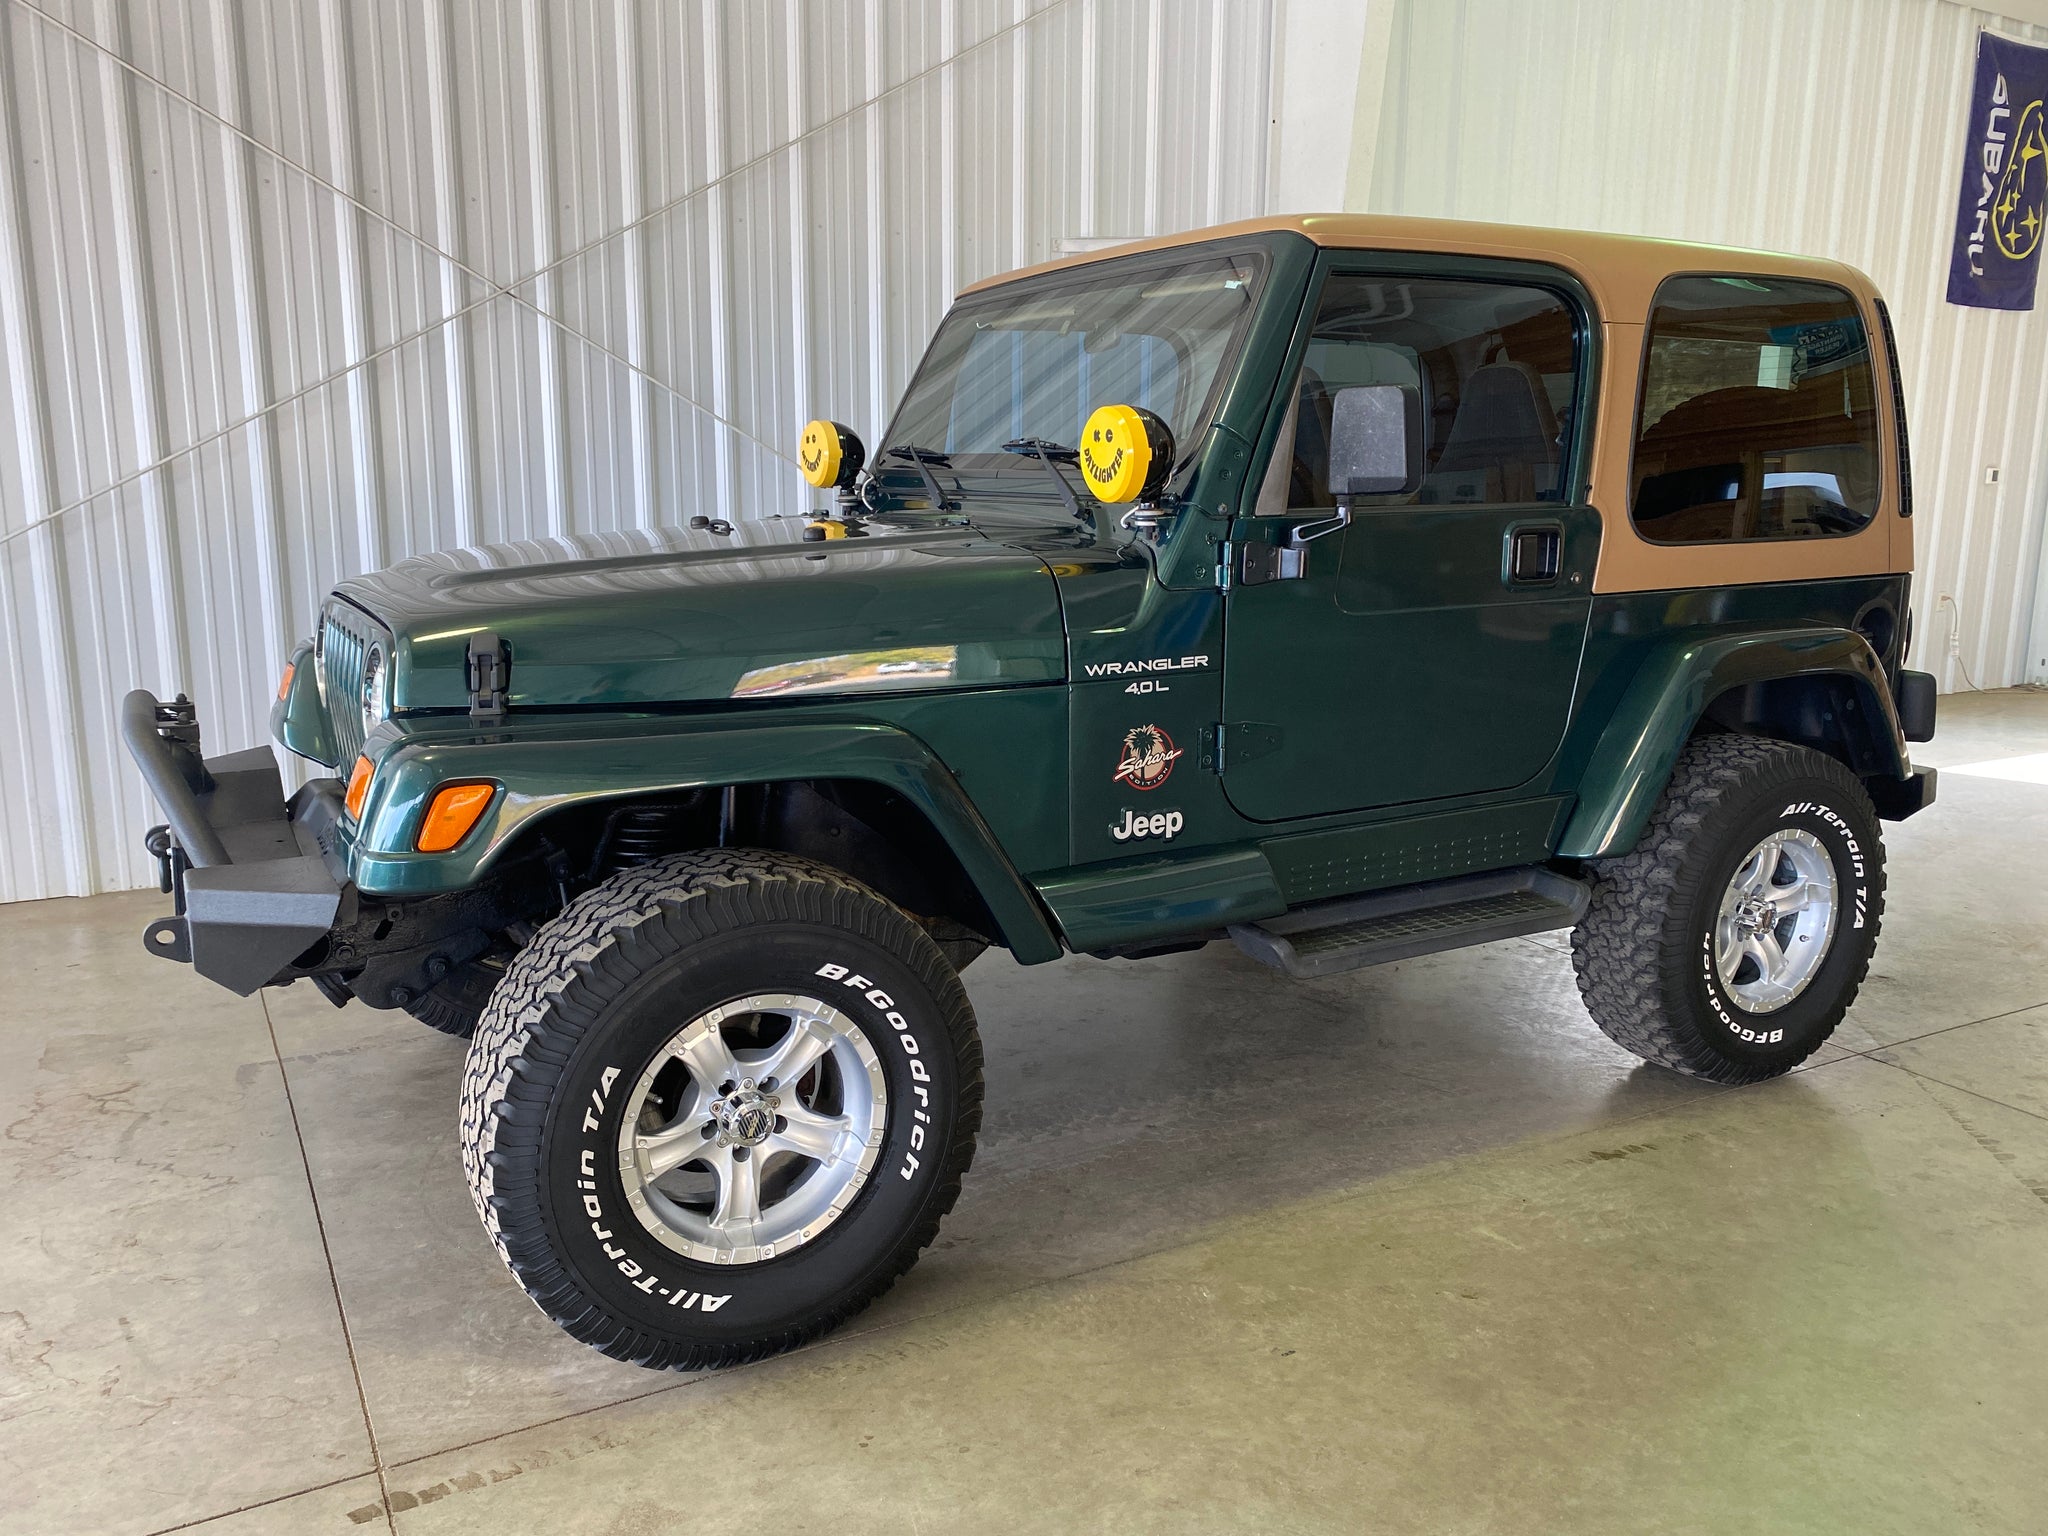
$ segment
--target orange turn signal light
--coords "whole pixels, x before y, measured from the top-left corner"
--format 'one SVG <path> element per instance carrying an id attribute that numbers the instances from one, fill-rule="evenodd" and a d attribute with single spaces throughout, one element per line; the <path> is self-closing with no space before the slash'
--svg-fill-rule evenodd
<path id="1" fill-rule="evenodd" d="M 419 852 L 436 853 L 454 849 L 471 832 L 493 799 L 497 786 L 487 783 L 447 784 L 435 792 L 426 812 L 415 844 Z"/>
<path id="2" fill-rule="evenodd" d="M 277 695 L 277 700 L 282 701 L 286 698 L 291 686 L 295 673 L 295 663 L 288 662 L 283 672 Z"/>
<path id="3" fill-rule="evenodd" d="M 353 766 L 345 795 L 345 804 L 348 815 L 359 822 L 373 773 L 372 761 L 365 755 L 358 757 Z"/>

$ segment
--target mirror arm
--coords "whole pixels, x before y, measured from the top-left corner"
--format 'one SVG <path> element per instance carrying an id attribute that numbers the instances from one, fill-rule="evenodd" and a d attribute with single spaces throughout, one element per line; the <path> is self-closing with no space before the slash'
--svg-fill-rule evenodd
<path id="1" fill-rule="evenodd" d="M 1295 524 L 1288 528 L 1283 541 L 1292 547 L 1299 547 L 1312 541 L 1348 527 L 1352 521 L 1352 509 L 1349 503 L 1339 505 L 1334 514 L 1329 517 Z"/>

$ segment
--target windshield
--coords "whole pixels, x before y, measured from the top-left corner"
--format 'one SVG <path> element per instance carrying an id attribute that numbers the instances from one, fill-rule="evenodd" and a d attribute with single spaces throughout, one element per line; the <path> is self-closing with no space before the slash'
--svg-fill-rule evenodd
<path id="1" fill-rule="evenodd" d="M 1238 253 L 1134 267 L 1120 264 L 996 290 L 961 303 L 948 315 L 896 414 L 883 449 L 906 445 L 947 457 L 954 472 L 1043 477 L 1043 467 L 1003 448 L 1018 439 L 1040 439 L 1072 448 L 1090 414 L 1103 404 L 1124 403 L 1148 409 L 1166 421 L 1182 451 L 1191 450 L 1213 414 L 1224 369 L 1249 322 L 1265 262 L 1256 254 Z"/>

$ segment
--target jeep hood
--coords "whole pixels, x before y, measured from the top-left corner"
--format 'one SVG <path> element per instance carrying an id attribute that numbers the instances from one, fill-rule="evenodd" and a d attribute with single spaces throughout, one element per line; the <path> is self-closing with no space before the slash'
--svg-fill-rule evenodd
<path id="1" fill-rule="evenodd" d="M 509 646 L 511 706 L 643 705 L 733 699 L 753 700 L 1059 681 L 1065 675 L 1065 642 L 1055 578 L 1038 556 L 967 528 L 878 529 L 866 538 L 793 543 L 758 525 L 725 537 L 683 528 L 596 534 L 427 555 L 339 585 L 335 599 L 375 618 L 393 635 L 393 705 L 406 710 L 467 707 L 466 656 L 471 635 L 493 631 Z"/>

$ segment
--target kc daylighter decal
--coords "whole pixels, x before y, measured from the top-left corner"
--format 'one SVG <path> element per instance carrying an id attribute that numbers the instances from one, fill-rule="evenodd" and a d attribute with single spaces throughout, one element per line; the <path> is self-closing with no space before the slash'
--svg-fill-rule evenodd
<path id="1" fill-rule="evenodd" d="M 1127 731 L 1124 736 L 1120 758 L 1113 780 L 1141 791 L 1150 791 L 1165 783 L 1171 774 L 1175 760 L 1182 754 L 1166 731 L 1155 724 L 1146 724 Z"/>

